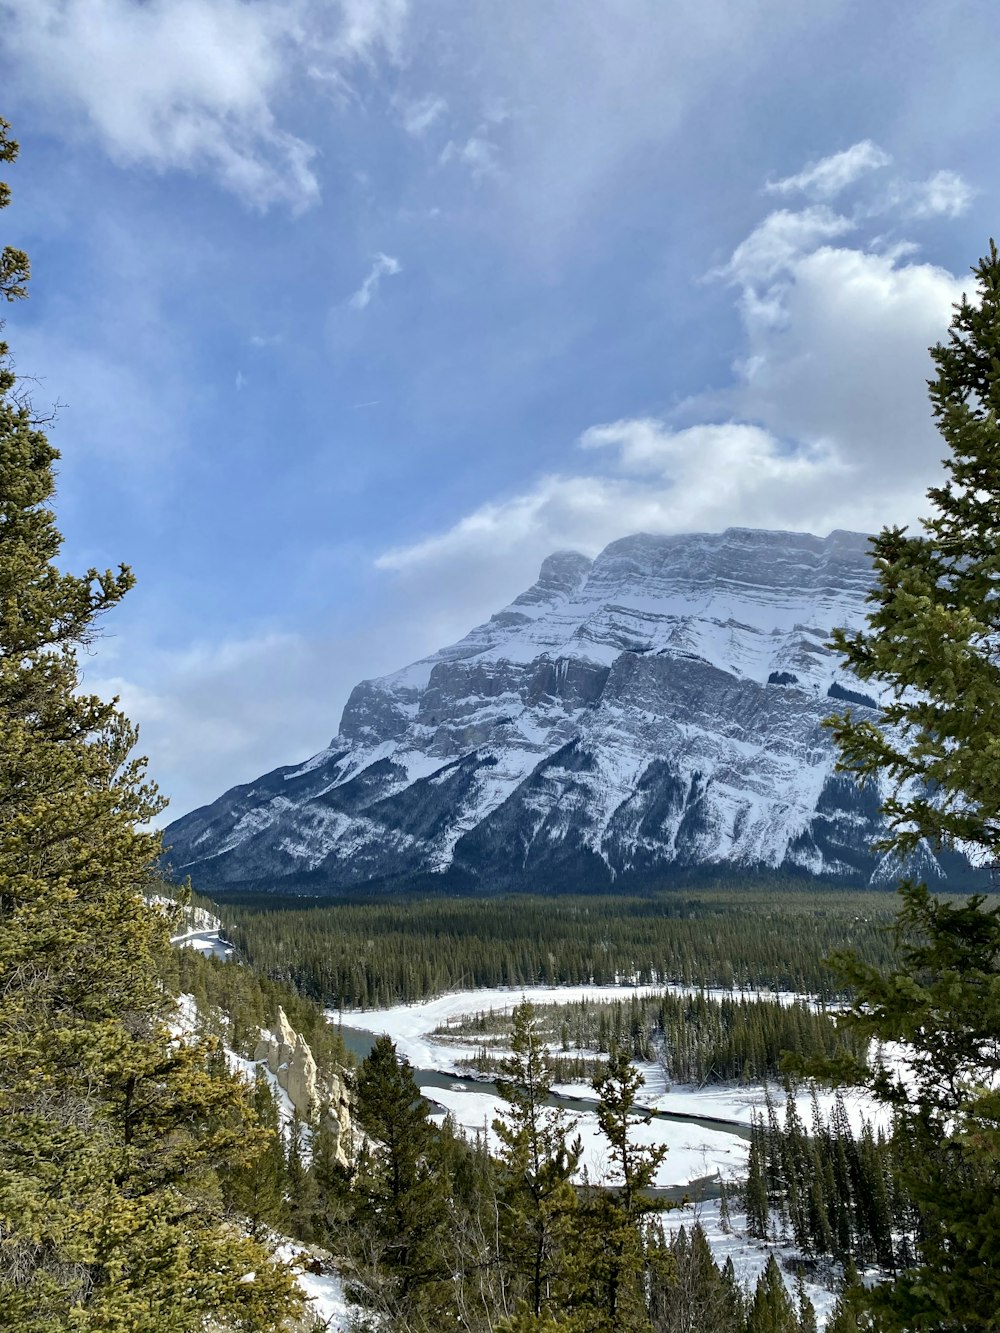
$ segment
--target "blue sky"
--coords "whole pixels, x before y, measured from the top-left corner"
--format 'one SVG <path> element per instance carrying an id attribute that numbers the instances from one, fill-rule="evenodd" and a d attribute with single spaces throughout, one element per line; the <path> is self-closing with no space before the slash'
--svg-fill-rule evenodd
<path id="1" fill-rule="evenodd" d="M 715 530 L 734 523 L 822 532 L 914 519 L 944 451 L 928 422 L 926 357 L 998 219 L 996 12 L 989 0 L 899 4 L 787 0 L 501 0 L 0 0 L 1 109 L 22 144 L 2 239 L 31 253 L 32 299 L 8 311 L 7 338 L 39 405 L 61 404 L 53 437 L 63 453 L 58 504 L 68 566 L 131 563 L 140 581 L 85 664 L 88 685 L 121 695 L 175 816 L 280 763 L 297 761 L 329 742 L 350 687 L 451 641 L 529 584 L 547 552 L 568 546 L 592 552 L 629 531 Z"/>

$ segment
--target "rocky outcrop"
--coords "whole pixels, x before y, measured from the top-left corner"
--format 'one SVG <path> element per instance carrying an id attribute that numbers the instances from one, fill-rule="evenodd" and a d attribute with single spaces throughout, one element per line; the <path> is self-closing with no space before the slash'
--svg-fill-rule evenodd
<path id="1" fill-rule="evenodd" d="M 731 529 L 723 533 L 660 537 L 640 534 L 611 544 L 594 561 L 565 551 L 545 560 L 537 584 L 459 642 L 386 678 L 362 682 L 351 694 L 335 741 L 303 765 L 279 769 L 172 824 L 165 833 L 175 871 L 216 892 L 237 885 L 320 893 L 417 887 L 473 890 L 600 888 L 763 869 L 865 882 L 878 875 L 870 844 L 880 832 L 878 792 L 862 793 L 835 774 L 835 753 L 822 719 L 845 707 L 876 717 L 880 700 L 850 677 L 828 643 L 834 626 L 860 627 L 873 574 L 866 537 L 842 531 L 826 536 Z"/>
<path id="2" fill-rule="evenodd" d="M 344 1165 L 348 1162 L 352 1132 L 349 1092 L 343 1078 L 334 1070 L 321 1075 L 309 1046 L 302 1035 L 292 1028 L 283 1010 L 279 1006 L 277 1023 L 272 1031 L 262 1031 L 252 1059 L 257 1063 L 263 1063 L 286 1093 L 293 1108 L 302 1120 L 329 1129 L 337 1144 L 337 1157 Z"/>

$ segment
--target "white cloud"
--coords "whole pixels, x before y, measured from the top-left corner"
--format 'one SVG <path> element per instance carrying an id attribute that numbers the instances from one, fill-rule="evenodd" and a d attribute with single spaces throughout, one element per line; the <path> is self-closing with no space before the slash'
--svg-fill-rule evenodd
<path id="1" fill-rule="evenodd" d="M 370 59 L 377 49 L 397 55 L 407 12 L 406 0 L 342 0 L 333 7 L 310 0 L 143 0 L 6 0 L 3 39 L 16 59 L 17 80 L 43 113 L 57 118 L 64 133 L 68 117 L 87 126 L 114 160 L 124 166 L 143 165 L 158 171 L 181 170 L 209 174 L 255 210 L 282 203 L 298 212 L 316 202 L 320 193 L 312 145 L 279 124 L 276 107 L 307 61 L 312 69 L 324 61 L 345 66 Z M 325 38 L 322 31 L 332 24 L 332 36 Z"/>
<path id="2" fill-rule="evenodd" d="M 727 265 L 715 272 L 713 276 L 726 276 L 745 284 L 771 279 L 787 268 L 799 256 L 814 248 L 820 242 L 841 236 L 854 229 L 854 222 L 823 206 L 814 206 L 801 211 L 780 210 L 772 213 L 735 249 Z"/>
<path id="3" fill-rule="evenodd" d="M 289 760 L 306 756 L 324 740 L 323 717 L 332 702 L 316 687 L 329 676 L 323 669 L 324 644 L 310 643 L 296 634 L 266 633 L 258 636 L 194 643 L 181 651 L 159 651 L 147 645 L 141 653 L 129 650 L 130 675 L 102 673 L 106 653 L 99 642 L 96 663 L 87 673 L 86 688 L 106 698 L 118 694 L 125 714 L 140 724 L 140 752 L 149 755 L 151 773 L 173 803 L 159 822 L 165 823 L 193 806 L 214 799 L 237 779 L 249 780 L 272 766 L 277 752 Z M 332 734 L 338 719 L 328 715 L 325 728 Z"/>
<path id="4" fill-rule="evenodd" d="M 239 632 L 164 648 L 157 634 L 149 639 L 140 633 L 97 640 L 87 666 L 84 688 L 106 698 L 119 695 L 124 713 L 140 726 L 139 752 L 150 757 L 150 773 L 172 804 L 157 822 L 162 824 L 215 799 L 236 782 L 250 781 L 280 764 L 299 763 L 327 743 L 337 732 L 343 705 L 362 674 L 382 674 L 399 667 L 401 641 L 415 657 L 430 652 L 468 627 L 462 620 L 444 619 L 399 597 L 387 616 L 355 617 L 349 630 L 309 628 L 305 633 L 277 629 Z M 464 605 L 457 614 L 469 616 Z"/>
<path id="5" fill-rule="evenodd" d="M 339 27 L 333 42 L 334 53 L 346 60 L 356 59 L 371 60 L 380 48 L 393 62 L 401 58 L 402 41 L 409 13 L 409 0 L 339 0 Z"/>
<path id="6" fill-rule="evenodd" d="M 975 194 L 974 190 L 956 173 L 949 171 L 940 171 L 926 180 L 904 188 L 901 201 L 907 209 L 909 216 L 919 219 L 941 216 L 955 218 L 965 213 Z"/>
<path id="7" fill-rule="evenodd" d="M 838 507 L 830 504 L 831 487 L 849 486 L 851 466 L 830 449 L 786 450 L 768 430 L 737 421 L 675 429 L 652 419 L 630 419 L 590 428 L 579 443 L 587 451 L 605 450 L 617 475 L 547 476 L 521 495 L 481 506 L 445 532 L 408 547 L 388 551 L 378 559 L 378 567 L 405 575 L 419 575 L 422 570 L 467 569 L 470 561 L 517 563 L 523 579 L 532 577 L 540 560 L 554 548 L 572 548 L 594 554 L 612 540 L 633 531 L 671 532 L 713 530 L 733 524 L 795 528 L 850 526 L 847 519 L 858 511 L 852 497 Z"/>
<path id="8" fill-rule="evenodd" d="M 402 266 L 396 258 L 380 252 L 375 256 L 371 269 L 358 290 L 350 298 L 349 303 L 354 309 L 361 310 L 365 309 L 377 293 L 383 277 L 397 275 L 402 271 Z"/>
<path id="9" fill-rule="evenodd" d="M 863 140 L 842 151 L 823 158 L 791 176 L 775 181 L 770 181 L 764 186 L 768 192 L 784 195 L 803 193 L 809 197 L 822 200 L 831 199 L 866 174 L 890 165 L 891 157 L 870 140 Z"/>
<path id="10" fill-rule="evenodd" d="M 421 137 L 447 112 L 447 102 L 440 96 L 429 95 L 404 105 L 401 109 L 401 122 L 405 131 L 413 137 Z"/>
<path id="11" fill-rule="evenodd" d="M 864 493 L 877 495 L 883 516 L 878 522 L 914 518 L 913 495 L 923 493 L 936 471 L 943 446 L 932 424 L 924 384 L 932 369 L 926 349 L 943 336 L 963 285 L 954 275 L 934 265 L 916 262 L 905 248 L 879 254 L 864 246 L 817 245 L 810 250 L 790 251 L 780 266 L 741 267 L 738 280 L 746 343 L 736 368 L 737 380 L 725 398 L 726 407 L 740 417 L 762 422 L 780 438 L 804 445 L 825 444 L 856 464 Z"/>
<path id="12" fill-rule="evenodd" d="M 384 553 L 377 564 L 429 599 L 447 572 L 452 592 L 458 580 L 494 603 L 533 576 L 539 560 L 554 548 L 572 547 L 593 553 L 617 537 L 636 531 L 673 532 L 741 525 L 827 532 L 835 527 L 871 531 L 889 522 L 912 522 L 926 510 L 925 491 L 938 474 L 942 445 L 931 420 L 924 384 L 932 369 L 926 349 L 944 335 L 963 284 L 945 269 L 917 261 L 906 243 L 885 252 L 860 235 L 861 221 L 841 216 L 823 205 L 778 211 L 763 220 L 715 274 L 734 286 L 745 339 L 727 389 L 684 403 L 672 421 L 637 417 L 592 427 L 578 441 L 589 465 L 544 478 L 515 495 L 482 504 L 441 533 Z"/>
<path id="13" fill-rule="evenodd" d="M 439 160 L 443 166 L 451 162 L 458 162 L 468 168 L 476 181 L 491 177 L 497 178 L 502 174 L 498 164 L 498 151 L 496 145 L 480 132 L 468 138 L 464 143 L 449 141 L 441 152 Z"/>

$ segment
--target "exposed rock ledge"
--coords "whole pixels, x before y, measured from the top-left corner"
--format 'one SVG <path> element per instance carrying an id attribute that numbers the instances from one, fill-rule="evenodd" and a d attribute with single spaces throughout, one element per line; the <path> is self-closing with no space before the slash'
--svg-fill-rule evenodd
<path id="1" fill-rule="evenodd" d="M 279 1007 L 278 1020 L 273 1031 L 262 1031 L 252 1059 L 256 1062 L 265 1064 L 287 1095 L 294 1109 L 303 1120 L 326 1128 L 336 1140 L 338 1160 L 347 1165 L 352 1136 L 349 1092 L 343 1079 L 336 1071 L 321 1077 L 314 1057 L 304 1037 L 292 1028 L 283 1010 Z"/>

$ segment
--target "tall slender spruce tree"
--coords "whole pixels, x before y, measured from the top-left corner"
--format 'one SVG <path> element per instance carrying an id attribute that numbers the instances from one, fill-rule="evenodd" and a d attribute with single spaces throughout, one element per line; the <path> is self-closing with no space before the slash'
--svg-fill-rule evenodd
<path id="1" fill-rule="evenodd" d="M 577 1201 L 571 1180 L 582 1156 L 582 1143 L 574 1136 L 575 1124 L 565 1113 L 547 1105 L 553 1077 L 546 1046 L 537 1026 L 534 1006 L 525 999 L 512 1012 L 511 1056 L 504 1061 L 498 1087 L 508 1105 L 492 1125 L 500 1144 L 501 1186 L 499 1205 L 499 1230 L 502 1253 L 516 1283 L 522 1283 L 528 1310 L 535 1318 L 560 1307 L 570 1228 Z"/>
<path id="2" fill-rule="evenodd" d="M 937 369 L 929 390 L 935 421 L 949 451 L 944 482 L 927 493 L 933 510 L 917 534 L 889 527 L 872 540 L 877 577 L 867 631 L 836 634 L 836 641 L 856 675 L 883 687 L 884 708 L 878 723 L 844 714 L 830 721 L 841 750 L 841 767 L 882 786 L 889 831 L 881 846 L 905 867 L 923 843 L 964 851 L 977 861 L 995 864 L 1000 853 L 1000 258 L 993 242 L 975 270 L 978 296 L 956 306 L 948 339 L 930 351 Z M 858 997 L 850 1021 L 860 1035 L 900 1044 L 897 1064 L 858 1075 L 896 1114 L 895 1156 L 918 1218 L 912 1265 L 861 1299 L 873 1308 L 877 1329 L 935 1332 L 996 1329 L 1000 1298 L 1000 912 L 979 895 L 961 905 L 933 897 L 923 883 L 902 881 L 898 967 L 887 976 L 848 957 L 838 961 Z"/>
<path id="3" fill-rule="evenodd" d="M 160 840 L 143 826 L 162 806 L 141 759 L 132 757 L 136 731 L 115 705 L 81 691 L 76 650 L 93 638 L 96 620 L 119 602 L 134 582 L 128 569 L 68 575 L 55 564 L 62 544 L 51 506 L 57 455 L 18 388 L 5 344 L 0 344 L 0 1324 L 25 1332 L 191 1333 L 205 1329 L 280 1330 L 302 1307 L 292 1277 L 223 1213 L 216 1168 L 249 1157 L 261 1145 L 244 1088 L 214 1067 L 209 1047 L 172 1040 L 168 1025 L 175 1004 L 158 980 L 159 962 L 169 948 L 167 918 L 143 901 Z M 0 293 L 9 300 L 24 296 L 29 264 L 21 251 L 7 246 L 0 258 Z M 18 149 L 0 120 L 0 160 L 12 162 Z"/>

